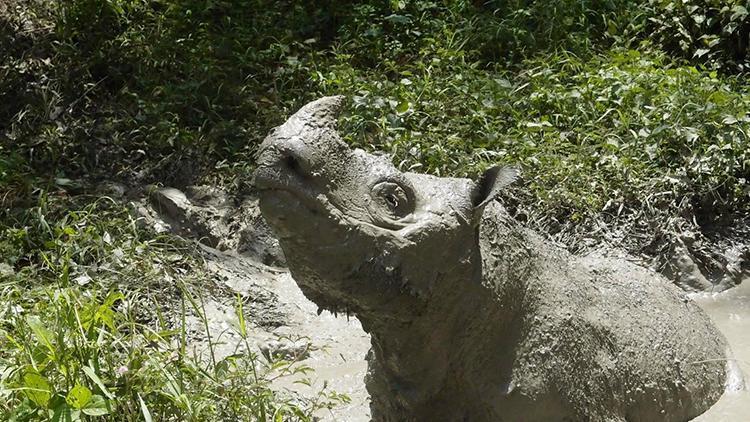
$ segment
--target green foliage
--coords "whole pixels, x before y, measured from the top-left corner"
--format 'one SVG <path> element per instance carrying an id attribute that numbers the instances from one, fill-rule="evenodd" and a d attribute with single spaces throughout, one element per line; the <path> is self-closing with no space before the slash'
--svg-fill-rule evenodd
<path id="1" fill-rule="evenodd" d="M 422 60 L 401 67 L 401 75 L 392 81 L 382 77 L 379 70 L 352 68 L 345 54 L 322 80 L 330 92 L 354 92 L 352 114 L 343 119 L 348 140 L 365 148 L 385 150 L 395 155 L 395 162 L 405 169 L 417 169 L 443 175 L 476 174 L 480 169 L 500 160 L 523 165 L 529 195 L 538 200 L 536 206 L 551 216 L 564 217 L 598 214 L 605 206 L 639 209 L 643 199 L 660 192 L 660 202 L 670 205 L 684 197 L 701 207 L 728 213 L 748 208 L 747 181 L 750 177 L 750 144 L 747 138 L 750 98 L 735 79 L 720 79 L 716 74 L 702 73 L 692 67 L 676 66 L 660 54 L 643 54 L 627 49 L 585 60 L 572 55 L 551 55 L 524 62 L 524 72 L 488 71 L 454 56 L 446 56 L 437 43 L 432 50 L 422 50 Z"/>
<path id="2" fill-rule="evenodd" d="M 140 172 L 145 151 L 159 165 L 145 174 L 161 181 L 189 180 L 199 174 L 204 167 L 245 148 L 248 142 L 262 137 L 269 123 L 280 119 L 279 101 L 289 102 L 306 92 L 306 75 L 296 78 L 282 64 L 291 63 L 295 48 L 305 44 L 297 39 L 314 33 L 297 34 L 310 26 L 305 8 L 299 5 L 259 1 L 211 2 L 201 1 L 72 0 L 60 2 L 35 4 L 28 0 L 30 10 L 16 20 L 14 16 L 4 17 L 19 28 L 35 14 L 49 16 L 49 24 L 32 33 L 22 42 L 16 31 L 9 31 L 9 60 L 0 66 L 0 92 L 6 92 L 18 98 L 0 106 L 1 127 L 8 129 L 0 140 L 20 150 L 34 149 L 29 164 L 38 168 L 58 168 L 66 177 L 103 172 L 130 175 Z M 289 7 L 299 18 L 287 19 Z"/>
<path id="3" fill-rule="evenodd" d="M 582 205 L 578 212 L 601 210 L 606 204 L 637 207 L 659 195 L 657 202 L 672 205 L 675 213 L 682 198 L 689 198 L 700 212 L 731 212 L 746 209 L 749 203 L 746 181 L 750 176 L 750 142 L 747 137 L 750 107 L 750 96 L 740 88 L 736 80 L 719 80 L 716 74 L 703 74 L 691 67 L 673 66 L 663 56 L 642 54 L 634 51 L 620 51 L 583 62 L 574 57 L 550 58 L 530 63 L 517 85 L 529 84 L 520 93 L 526 93 L 522 101 L 513 103 L 513 109 L 523 116 L 509 132 L 522 131 L 517 136 L 535 145 L 524 158 L 538 164 L 531 178 L 548 190 L 539 194 L 544 197 L 573 194 L 573 202 Z M 559 180 L 566 180 L 564 189 L 559 189 Z"/>
<path id="4" fill-rule="evenodd" d="M 726 56 L 730 38 L 740 36 L 746 18 L 738 5 L 625 0 L 473 2 L 389 1 L 307 3 L 210 1 L 66 0 L 51 10 L 37 6 L 55 31 L 25 42 L 46 47 L 51 59 L 38 59 L 21 48 L 11 49 L 14 66 L 4 68 L 13 88 L 32 79 L 27 97 L 35 101 L 12 115 L 7 148 L 14 156 L 1 165 L 22 172 L 54 167 L 56 174 L 45 174 L 48 186 L 80 175 L 117 174 L 131 181 L 187 184 L 209 171 L 213 176 L 244 179 L 253 162 L 252 152 L 270 128 L 303 103 L 322 94 L 345 93 L 352 98 L 352 114 L 344 118 L 344 132 L 352 144 L 391 152 L 398 166 L 445 175 L 470 175 L 497 161 L 521 162 L 530 183 L 520 195 L 547 218 L 583 218 L 599 214 L 606 205 L 635 210 L 642 206 L 642 198 L 664 191 L 675 192 L 660 198 L 669 203 L 683 196 L 700 210 L 712 208 L 722 213 L 742 212 L 747 206 L 746 128 L 747 94 L 741 80 L 693 69 L 648 48 L 649 44 L 694 53 L 695 45 L 685 34 L 704 44 L 710 31 L 721 33 L 709 41 L 712 59 Z M 19 206 L 18 198 L 34 190 L 21 177 L 7 182 L 5 201 Z"/>
<path id="5" fill-rule="evenodd" d="M 730 0 L 711 1 L 707 0 L 649 0 L 648 4 L 650 24 L 647 28 L 649 37 L 668 52 L 704 63 L 712 67 L 743 72 L 748 70 L 750 55 L 750 18 L 746 1 Z"/>
<path id="6" fill-rule="evenodd" d="M 135 174 L 166 183 L 176 180 L 188 182 L 217 164 L 235 166 L 281 117 L 317 94 L 310 80 L 329 70 L 331 55 L 347 55 L 354 67 L 378 67 L 391 79 L 427 50 L 441 49 L 441 58 L 483 63 L 515 61 L 542 51 L 573 49 L 582 53 L 597 42 L 610 43 L 629 24 L 627 12 L 626 0 L 603 2 L 506 2 L 502 3 L 395 1 L 301 3 L 289 1 L 212 1 L 72 0 L 38 4 L 25 0 L 30 5 L 19 18 L 8 18 L 19 29 L 29 20 L 41 20 L 42 27 L 22 37 L 23 31 L 9 31 L 9 61 L 0 67 L 0 90 L 18 98 L 0 106 L 0 118 L 10 129 L 7 141 L 35 151 L 28 162 L 32 167 L 61 169 L 55 177 L 70 177 L 101 172 L 120 174 L 125 177 Z M 141 171 L 144 152 L 152 158 L 152 168 Z"/>
<path id="7" fill-rule="evenodd" d="M 508 60 L 515 61 L 533 56 L 534 54 L 564 50 L 579 55 L 586 55 L 615 43 L 628 44 L 633 36 L 641 31 L 647 19 L 639 7 L 641 1 L 633 0 L 517 0 L 509 1 L 494 0 L 482 3 L 483 13 L 477 15 L 475 39 L 471 44 L 481 52 L 482 60 L 494 62 Z"/>
<path id="8" fill-rule="evenodd" d="M 219 420 L 246 421 L 287 420 L 310 421 L 315 411 L 345 401 L 347 397 L 324 391 L 316 399 L 307 399 L 272 388 L 273 379 L 307 373 L 310 368 L 272 356 L 264 359 L 255 354 L 248 339 L 246 315 L 240 301 L 236 308 L 241 349 L 221 359 L 216 356 L 212 333 L 204 332 L 209 340 L 208 350 L 192 350 L 184 322 L 186 315 L 196 315 L 207 327 L 200 291 L 210 281 L 205 270 L 186 244 L 169 237 L 159 237 L 139 229 L 126 210 L 102 200 L 75 210 L 76 204 L 51 201 L 30 210 L 25 221 L 4 230 L 1 244 L 18 253 L 2 258 L 15 272 L 0 278 L 0 419 L 17 421 L 135 420 L 181 420 L 192 421 Z M 163 319 L 167 308 L 181 309 L 183 324 Z M 65 204 L 73 211 L 62 211 Z"/>

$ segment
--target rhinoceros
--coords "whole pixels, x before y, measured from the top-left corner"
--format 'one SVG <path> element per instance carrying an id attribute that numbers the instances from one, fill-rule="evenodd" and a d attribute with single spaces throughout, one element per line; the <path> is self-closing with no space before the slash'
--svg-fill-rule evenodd
<path id="1" fill-rule="evenodd" d="M 323 309 L 354 314 L 371 337 L 366 385 L 371 397 L 372 420 L 380 421 L 686 421 L 706 411 L 724 393 L 728 378 L 727 341 L 700 308 L 679 289 L 654 272 L 624 260 L 574 256 L 515 221 L 496 199 L 517 174 L 513 168 L 493 167 L 475 181 L 398 171 L 388 157 L 350 148 L 338 135 L 337 116 L 345 98 L 336 96 L 314 100 L 269 133 L 258 149 L 258 166 L 254 175 L 261 211 L 278 236 L 291 273 L 305 295 Z"/>

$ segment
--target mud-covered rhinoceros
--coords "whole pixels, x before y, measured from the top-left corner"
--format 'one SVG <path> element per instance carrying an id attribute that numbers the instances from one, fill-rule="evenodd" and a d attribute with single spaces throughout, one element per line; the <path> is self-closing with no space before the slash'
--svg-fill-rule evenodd
<path id="1" fill-rule="evenodd" d="M 728 377 L 725 340 L 701 309 L 672 284 L 649 270 L 621 260 L 577 257 L 545 242 L 539 236 L 517 224 L 494 198 L 516 176 L 510 168 L 491 168 L 477 182 L 461 178 L 444 178 L 398 171 L 387 157 L 350 149 L 339 137 L 335 120 L 344 98 L 337 96 L 312 101 L 269 134 L 260 147 L 255 178 L 262 213 L 278 235 L 292 275 L 306 296 L 322 308 L 355 314 L 373 338 L 366 384 L 371 396 L 372 419 L 382 421 L 684 421 L 703 413 L 724 393 Z"/>

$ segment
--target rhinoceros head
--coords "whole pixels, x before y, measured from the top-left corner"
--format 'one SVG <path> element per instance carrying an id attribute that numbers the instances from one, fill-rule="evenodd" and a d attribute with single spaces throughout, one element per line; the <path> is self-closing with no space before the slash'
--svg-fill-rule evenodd
<path id="1" fill-rule="evenodd" d="M 401 172 L 393 166 L 388 157 L 349 148 L 341 139 L 336 129 L 337 114 L 344 100 L 341 96 L 321 98 L 306 105 L 280 126 L 272 130 L 259 148 L 255 184 L 259 194 L 261 212 L 277 234 L 288 261 L 293 276 L 307 296 L 322 308 L 362 314 L 375 311 L 382 315 L 384 311 L 394 319 L 406 319 L 419 312 L 436 285 L 449 274 L 455 278 L 455 269 L 468 263 L 477 251 L 477 226 L 483 207 L 496 196 L 499 189 L 515 179 L 515 170 L 495 167 L 487 171 L 478 182 L 461 178 L 442 178 L 421 174 Z"/>

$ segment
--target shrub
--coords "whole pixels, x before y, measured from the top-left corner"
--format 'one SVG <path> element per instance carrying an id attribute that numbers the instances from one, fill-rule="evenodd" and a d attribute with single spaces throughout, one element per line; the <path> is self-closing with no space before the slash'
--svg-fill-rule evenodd
<path id="1" fill-rule="evenodd" d="M 747 182 L 750 177 L 750 145 L 747 137 L 750 97 L 737 80 L 720 78 L 716 73 L 702 73 L 690 66 L 680 66 L 659 53 L 643 54 L 629 49 L 586 59 L 567 54 L 545 56 L 524 62 L 526 70 L 518 73 L 482 70 L 458 56 L 445 56 L 438 43 L 422 52 L 423 59 L 402 67 L 402 76 L 394 81 L 382 77 L 376 71 L 351 68 L 345 58 L 320 79 L 329 92 L 353 92 L 354 113 L 344 120 L 349 141 L 367 148 L 389 150 L 400 166 L 445 175 L 466 175 L 497 161 L 523 163 L 530 197 L 537 199 L 536 207 L 557 218 L 598 214 L 605 207 L 640 209 L 643 199 L 655 195 L 675 207 L 684 197 L 704 210 L 719 214 L 743 210 L 749 205 Z"/>
<path id="2" fill-rule="evenodd" d="M 538 53 L 547 53 L 564 50 L 579 55 L 586 55 L 606 48 L 615 42 L 622 46 L 630 43 L 633 34 L 640 32 L 646 17 L 638 6 L 643 2 L 638 0 L 517 0 L 509 1 L 494 0 L 481 3 L 483 13 L 476 15 L 477 23 L 472 47 L 480 51 L 482 60 L 495 62 L 509 61 L 514 62 L 531 57 Z"/>
<path id="3" fill-rule="evenodd" d="M 240 297 L 235 303 L 236 323 L 233 328 L 242 342 L 224 359 L 214 353 L 221 333 L 209 332 L 201 293 L 212 280 L 192 247 L 171 236 L 158 236 L 140 229 L 127 210 L 104 199 L 85 205 L 44 196 L 44 200 L 9 227 L 0 228 L 0 319 L 0 420 L 31 421 L 119 420 L 250 421 L 282 420 L 311 421 L 314 411 L 347 401 L 346 397 L 324 390 L 316 397 L 308 398 L 278 389 L 271 384 L 273 379 L 308 373 L 309 367 L 274 356 L 260 357 L 250 344 L 247 315 Z M 206 343 L 197 343 L 184 322 L 191 315 L 203 322 Z"/>
<path id="4" fill-rule="evenodd" d="M 670 53 L 700 62 L 714 68 L 743 72 L 749 70 L 750 38 L 750 18 L 746 2 L 734 0 L 649 0 L 648 5 L 650 17 L 647 29 L 648 36 Z"/>

